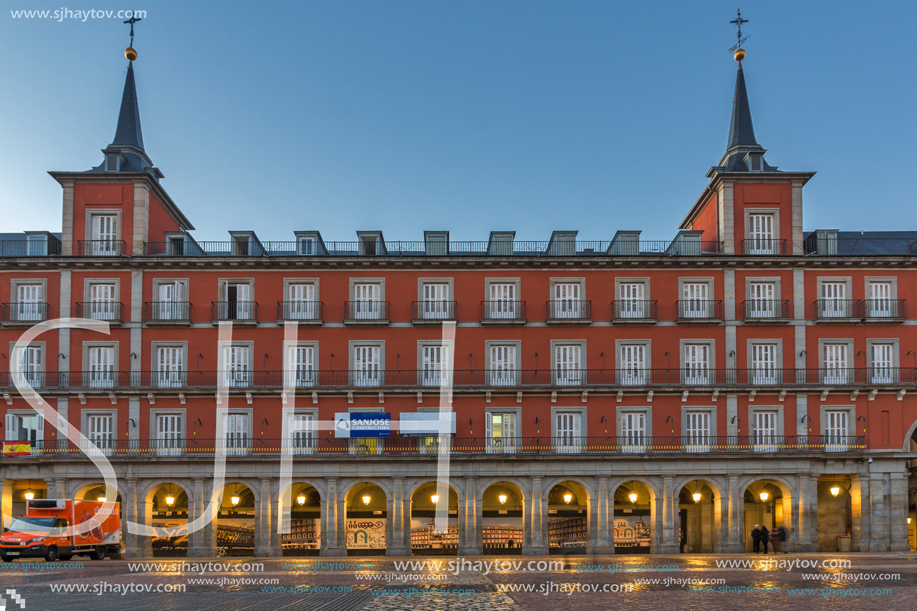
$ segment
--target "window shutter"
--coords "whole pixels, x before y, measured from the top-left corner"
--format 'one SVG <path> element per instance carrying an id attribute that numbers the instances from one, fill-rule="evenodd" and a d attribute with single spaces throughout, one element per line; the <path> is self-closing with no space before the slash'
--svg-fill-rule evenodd
<path id="1" fill-rule="evenodd" d="M 13 414 L 7 413 L 5 417 L 6 424 L 5 425 L 5 439 L 8 441 L 17 441 L 19 438 L 19 418 Z"/>

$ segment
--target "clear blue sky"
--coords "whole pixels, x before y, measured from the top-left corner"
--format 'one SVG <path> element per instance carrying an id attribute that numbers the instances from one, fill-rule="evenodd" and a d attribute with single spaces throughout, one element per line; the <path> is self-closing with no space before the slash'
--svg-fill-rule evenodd
<path id="1" fill-rule="evenodd" d="M 137 27 L 137 79 L 146 150 L 166 176 L 162 184 L 196 226 L 198 239 L 226 239 L 228 230 L 254 229 L 263 240 L 293 240 L 293 229 L 319 229 L 326 239 L 353 239 L 355 229 L 382 229 L 387 239 L 421 239 L 424 229 L 451 229 L 453 239 L 486 239 L 489 230 L 516 229 L 518 239 L 547 239 L 552 229 L 579 229 L 581 239 L 610 239 L 617 229 L 642 229 L 645 239 L 669 239 L 707 181 L 705 174 L 725 150 L 737 66 L 727 50 L 735 41 L 735 1 L 673 2 L 553 1 L 308 1 L 287 3 L 72 0 L 9 0 L 0 14 L 0 212 L 0 231 L 60 230 L 60 189 L 46 170 L 84 170 L 101 162 L 101 150 L 113 137 L 126 67 L 127 26 L 114 19 L 67 20 L 13 19 L 9 9 L 141 9 L 149 14 Z M 744 3 L 748 57 L 744 62 L 757 137 L 779 169 L 819 171 L 805 190 L 805 228 L 917 229 L 915 198 L 915 85 L 917 2 L 773 1 Z"/>

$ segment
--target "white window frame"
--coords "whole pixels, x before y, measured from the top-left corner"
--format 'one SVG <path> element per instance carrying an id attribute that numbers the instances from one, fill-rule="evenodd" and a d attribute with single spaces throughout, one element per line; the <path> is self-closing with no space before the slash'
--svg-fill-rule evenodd
<path id="1" fill-rule="evenodd" d="M 218 412 L 219 417 L 222 421 L 219 426 L 222 435 L 218 436 L 217 443 L 222 445 L 225 449 L 226 455 L 231 456 L 246 455 L 250 453 L 252 445 L 254 424 L 253 419 L 253 410 L 249 408 L 234 408 Z M 237 425 L 240 420 L 235 420 L 234 426 L 229 426 L 230 419 L 239 419 L 246 425 L 244 430 L 239 431 Z"/>
<path id="2" fill-rule="evenodd" d="M 320 305 L 320 282 L 318 278 L 284 278 L 283 289 L 283 309 L 282 314 L 284 319 L 289 320 L 314 321 L 321 317 Z M 293 300 L 292 296 L 293 286 L 311 286 L 312 299 Z"/>
<path id="3" fill-rule="evenodd" d="M 617 339 L 615 343 L 616 352 L 615 357 L 617 372 L 617 381 L 619 385 L 636 386 L 643 386 L 651 383 L 652 371 L 651 344 L 651 340 L 623 340 Z M 643 346 L 644 363 L 642 368 L 637 368 L 631 367 L 629 363 L 625 362 L 624 355 L 625 346 Z"/>
<path id="4" fill-rule="evenodd" d="M 678 299 L 682 303 L 680 317 L 686 319 L 708 319 L 712 318 L 716 315 L 714 304 L 714 290 L 715 286 L 713 278 L 705 277 L 680 277 L 678 281 Z M 686 297 L 686 285 L 706 285 L 705 293 L 705 297 L 702 299 L 698 297 Z"/>
<path id="5" fill-rule="evenodd" d="M 514 407 L 488 407 L 485 412 L 485 421 L 486 453 L 515 453 L 522 443 L 521 432 L 521 409 Z M 493 435 L 493 416 L 503 417 L 508 416 L 513 419 L 511 436 L 502 433 L 498 438 Z M 505 430 L 509 428 L 504 420 L 501 424 L 501 429 Z"/>
<path id="6" fill-rule="evenodd" d="M 520 384 L 521 354 L 521 340 L 487 340 L 485 343 L 485 368 L 487 375 L 487 385 L 492 386 L 515 386 Z M 512 368 L 505 367 L 497 371 L 492 356 L 493 348 L 505 346 L 513 348 L 513 359 Z"/>
<path id="7" fill-rule="evenodd" d="M 187 372 L 189 371 L 187 342 L 151 342 L 151 368 L 153 378 L 150 385 L 160 388 L 179 388 L 185 386 L 187 381 Z M 160 353 L 160 349 L 177 349 L 181 360 L 181 369 L 168 369 L 164 370 L 161 368 Z"/>
<path id="8" fill-rule="evenodd" d="M 105 209 L 87 208 L 86 212 L 85 227 L 85 239 L 90 248 L 84 250 L 83 254 L 91 256 L 121 256 L 121 242 L 123 241 L 124 227 L 121 209 Z M 99 216 L 108 216 L 115 217 L 116 230 L 114 233 L 114 237 L 107 241 L 103 238 L 99 239 L 94 238 L 93 232 L 94 218 Z"/>
<path id="9" fill-rule="evenodd" d="M 80 417 L 81 421 L 81 432 L 89 442 L 95 444 L 103 455 L 109 455 L 116 450 L 118 438 L 118 415 L 117 410 L 111 409 L 86 409 L 81 411 Z M 107 421 L 109 423 L 110 429 L 107 434 L 97 435 L 91 430 L 92 422 Z M 84 452 L 92 454 L 95 450 L 91 450 L 91 446 L 87 445 L 84 449 Z"/>
<path id="10" fill-rule="evenodd" d="M 780 318 L 783 314 L 782 309 L 781 286 L 780 277 L 746 277 L 745 293 L 746 297 L 746 309 L 742 316 L 754 319 L 766 319 Z M 772 296 L 769 303 L 761 303 L 768 300 L 757 298 L 753 292 L 753 285 L 770 285 Z"/>
<path id="11" fill-rule="evenodd" d="M 185 408 L 150 409 L 149 429 L 151 440 L 156 444 L 154 450 L 157 454 L 166 455 L 182 454 L 186 448 L 187 440 L 187 412 Z M 176 431 L 160 431 L 159 426 L 159 417 L 174 417 L 178 419 L 178 426 Z"/>
<path id="12" fill-rule="evenodd" d="M 351 277 L 349 281 L 349 292 L 350 308 L 347 314 L 347 319 L 360 320 L 382 320 L 386 319 L 385 304 L 386 300 L 385 293 L 385 278 Z M 357 297 L 358 286 L 371 285 L 376 286 L 377 297 L 373 299 L 361 299 Z"/>
<path id="13" fill-rule="evenodd" d="M 46 342 L 40 341 L 34 341 L 20 349 L 29 352 L 22 364 L 22 372 L 20 380 L 21 383 L 27 383 L 34 388 L 40 388 L 46 385 L 47 357 Z M 17 358 L 21 358 L 18 354 L 16 347 L 16 342 L 10 342 L 8 354 L 10 358 L 7 363 L 11 374 L 10 381 L 11 388 L 13 386 L 12 371 L 13 364 Z"/>
<path id="14" fill-rule="evenodd" d="M 83 384 L 88 387 L 93 388 L 111 388 L 115 387 L 118 381 L 119 363 L 119 342 L 83 342 L 82 349 L 82 370 L 84 374 Z M 91 350 L 99 348 L 112 348 L 112 362 L 111 375 L 109 376 L 95 374 L 90 368 L 90 358 Z"/>
<path id="15" fill-rule="evenodd" d="M 31 455 L 35 456 L 40 454 L 44 448 L 44 417 L 40 414 L 33 410 L 19 410 L 11 409 L 6 412 L 3 436 L 5 441 L 29 441 L 31 449 Z M 20 431 L 22 430 L 20 426 L 20 419 L 30 419 L 35 418 L 36 425 L 34 429 L 29 428 L 29 431 L 34 432 L 34 439 L 32 439 L 31 432 L 27 439 L 21 439 Z M 16 418 L 15 422 L 11 420 Z"/>
<path id="16" fill-rule="evenodd" d="M 783 383 L 783 364 L 782 343 L 782 339 L 763 339 L 756 338 L 752 339 L 748 339 L 746 351 L 747 359 L 748 383 L 755 385 L 773 385 Z M 773 347 L 774 353 L 774 360 L 773 367 L 756 367 L 755 354 L 756 347 L 769 346 Z"/>
<path id="17" fill-rule="evenodd" d="M 781 448 L 784 431 L 784 411 L 782 406 L 748 406 L 748 423 L 749 441 L 754 452 L 776 452 Z M 756 415 L 761 413 L 774 413 L 774 426 L 768 430 L 762 432 L 758 430 L 759 419 Z"/>
<path id="18" fill-rule="evenodd" d="M 385 352 L 385 342 L 382 340 L 350 340 L 348 347 L 348 366 L 352 385 L 360 387 L 381 387 L 384 383 L 384 374 L 386 369 Z M 378 351 L 378 361 L 376 369 L 368 368 L 362 368 L 358 370 L 356 352 L 357 348 L 368 348 L 376 348 Z"/>
<path id="19" fill-rule="evenodd" d="M 865 310 L 864 314 L 866 318 L 877 318 L 879 319 L 904 317 L 903 313 L 898 310 L 898 286 L 897 277 L 866 277 L 865 282 Z M 879 300 L 873 297 L 873 285 L 881 284 L 890 286 L 888 290 L 889 294 L 886 298 Z"/>
<path id="20" fill-rule="evenodd" d="M 455 318 L 454 290 L 454 278 L 442 278 L 424 277 L 418 279 L 418 299 L 419 309 L 417 313 L 419 318 L 425 320 L 447 320 Z M 428 292 L 426 288 L 429 285 L 445 286 L 443 299 L 428 299 Z"/>
<path id="21" fill-rule="evenodd" d="M 116 278 L 94 278 L 84 280 L 84 308 L 82 313 L 82 317 L 97 320 L 114 321 L 119 319 L 122 313 L 118 311 L 120 300 L 120 280 Z M 111 300 L 93 300 L 93 292 L 96 288 L 104 286 L 111 287 Z"/>
<path id="22" fill-rule="evenodd" d="M 853 317 L 852 307 L 852 279 L 849 277 L 835 277 L 826 276 L 817 278 L 816 290 L 817 290 L 818 310 L 816 313 L 817 318 L 848 318 Z M 825 297 L 825 285 L 833 284 L 843 285 L 844 297 Z"/>
<path id="23" fill-rule="evenodd" d="M 716 383 L 715 340 L 709 339 L 680 339 L 680 354 L 683 383 L 688 385 L 705 386 Z M 697 361 L 688 358 L 691 350 L 697 351 L 695 356 L 702 356 L 705 351 L 706 363 L 702 366 L 697 365 Z"/>
<path id="24" fill-rule="evenodd" d="M 745 237 L 746 243 L 745 254 L 764 255 L 776 255 L 781 254 L 777 246 L 780 239 L 780 212 L 779 208 L 745 208 Z M 752 224 L 751 220 L 753 216 L 769 216 L 772 225 L 771 237 L 759 236 L 756 238 L 752 233 Z M 754 243 L 757 238 L 758 243 Z"/>
<path id="25" fill-rule="evenodd" d="M 586 318 L 586 278 L 580 277 L 576 278 L 551 278 L 549 295 L 550 309 L 548 313 L 548 318 L 555 319 L 581 319 Z M 568 290 L 564 290 L 564 294 L 558 295 L 561 286 L 572 288 L 574 295 L 570 296 Z"/>
<path id="26" fill-rule="evenodd" d="M 291 455 L 310 455 L 315 453 L 319 440 L 318 417 L 318 409 L 310 409 L 296 408 L 291 410 L 284 410 L 283 435 L 284 442 L 289 448 Z M 299 423 L 295 422 L 298 418 L 303 418 Z"/>
<path id="27" fill-rule="evenodd" d="M 249 387 L 252 383 L 254 367 L 254 344 L 250 341 L 234 341 L 227 345 L 219 345 L 218 364 L 219 375 L 223 377 L 223 381 L 229 388 L 242 388 Z M 233 364 L 231 355 L 225 352 L 233 349 L 247 349 L 247 356 L 244 369 L 237 369 Z"/>
<path id="28" fill-rule="evenodd" d="M 631 407 L 618 407 L 616 411 L 616 430 L 622 453 L 646 453 L 649 449 L 653 435 L 652 428 L 652 410 L 651 406 L 641 407 L 635 406 Z M 635 424 L 642 416 L 642 431 L 637 428 L 626 426 L 629 420 Z"/>
<path id="29" fill-rule="evenodd" d="M 822 435 L 824 440 L 824 448 L 826 452 L 840 452 L 847 451 L 850 447 L 849 439 L 855 437 L 856 415 L 855 407 L 847 405 L 837 406 L 822 405 L 820 410 Z M 838 422 L 832 418 L 832 414 L 842 414 L 846 418 L 845 429 L 837 429 L 831 426 Z"/>
<path id="30" fill-rule="evenodd" d="M 522 314 L 519 310 L 522 301 L 521 290 L 521 279 L 517 277 L 509 277 L 505 278 L 485 278 L 485 296 L 484 300 L 488 303 L 485 313 L 485 318 L 489 320 L 512 320 L 522 318 Z M 513 295 L 511 299 L 500 298 L 496 300 L 493 299 L 493 285 L 513 285 Z"/>
<path id="31" fill-rule="evenodd" d="M 16 304 L 10 308 L 9 319 L 12 322 L 39 322 L 45 319 L 49 313 L 42 312 L 42 307 L 47 301 L 47 279 L 15 279 L 11 281 L 10 302 Z M 35 301 L 22 302 L 19 296 L 20 287 L 36 287 L 38 295 Z"/>
<path id="32" fill-rule="evenodd" d="M 716 438 L 716 406 L 682 406 L 681 422 L 683 445 L 686 452 L 693 453 L 709 452 Z M 705 431 L 691 426 L 692 420 L 696 420 L 706 418 L 707 427 Z"/>
<path id="33" fill-rule="evenodd" d="M 587 381 L 586 340 L 577 339 L 575 340 L 550 340 L 551 351 L 550 355 L 551 359 L 552 383 L 559 386 L 578 386 L 585 385 Z M 575 349 L 575 366 L 571 366 L 569 354 L 566 363 L 559 361 L 559 351 Z"/>
<path id="34" fill-rule="evenodd" d="M 420 340 L 417 343 L 417 358 L 418 380 L 421 386 L 440 387 L 449 384 L 449 372 L 447 367 L 449 358 L 448 352 L 452 347 L 449 342 Z M 429 366 L 427 357 L 431 352 L 435 353 L 439 348 L 439 361 L 438 366 Z"/>
<path id="35" fill-rule="evenodd" d="M 154 278 L 152 284 L 152 302 L 156 304 L 151 313 L 151 318 L 156 321 L 185 320 L 190 319 L 189 292 L 189 278 Z M 161 287 L 173 286 L 173 293 L 178 293 L 179 298 L 165 301 L 160 298 Z M 186 313 L 185 308 L 189 308 Z"/>
<path id="36" fill-rule="evenodd" d="M 875 384 L 891 384 L 899 382 L 900 360 L 900 344 L 898 338 L 872 338 L 867 340 L 867 347 L 866 351 L 867 363 L 867 377 L 868 383 Z M 874 351 L 877 346 L 890 346 L 891 363 L 887 364 L 877 364 L 875 361 L 875 355 Z"/>
<path id="37" fill-rule="evenodd" d="M 854 351 L 854 343 L 853 339 L 847 338 L 831 339 L 825 338 L 819 340 L 818 354 L 820 375 L 820 383 L 827 384 L 836 384 L 840 385 L 849 384 L 854 381 L 854 363 L 856 354 Z M 826 347 L 836 345 L 846 347 L 845 356 L 845 361 L 842 366 L 830 365 L 826 360 Z"/>
<path id="38" fill-rule="evenodd" d="M 296 388 L 304 388 L 313 387 L 318 384 L 319 366 L 319 342 L 314 341 L 283 342 L 283 359 L 284 385 Z M 311 366 L 302 366 L 294 356 L 294 351 L 298 352 L 301 349 L 311 349 Z"/>
<path id="39" fill-rule="evenodd" d="M 581 453 L 586 450 L 588 434 L 587 427 L 587 408 L 583 406 L 574 407 L 552 406 L 551 411 L 551 428 L 552 448 L 553 452 L 562 454 Z M 567 431 L 560 429 L 560 423 L 567 421 L 573 425 L 571 430 Z"/>
<path id="40" fill-rule="evenodd" d="M 615 279 L 615 300 L 618 304 L 617 311 L 613 313 L 617 319 L 647 319 L 652 317 L 650 289 L 651 283 L 650 279 L 645 277 L 619 277 Z M 636 299 L 631 296 L 625 296 L 623 287 L 626 285 L 640 285 L 642 294 L 641 299 Z"/>

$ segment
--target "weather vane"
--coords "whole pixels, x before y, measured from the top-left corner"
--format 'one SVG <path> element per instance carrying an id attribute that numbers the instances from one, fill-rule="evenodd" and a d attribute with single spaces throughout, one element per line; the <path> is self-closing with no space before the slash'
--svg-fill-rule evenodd
<path id="1" fill-rule="evenodd" d="M 130 45 L 125 51 L 125 55 L 127 59 L 132 62 L 137 59 L 137 51 L 133 48 L 134 34 L 134 24 L 142 19 L 132 14 L 130 18 L 122 23 L 130 24 Z"/>
<path id="2" fill-rule="evenodd" d="M 742 45 L 749 37 L 742 37 L 742 25 L 750 21 L 742 18 L 740 7 L 737 10 L 737 18 L 729 23 L 737 25 L 737 43 L 728 50 L 731 52 L 735 51 L 734 56 L 735 60 L 741 62 L 745 55 L 745 51 L 742 47 Z"/>

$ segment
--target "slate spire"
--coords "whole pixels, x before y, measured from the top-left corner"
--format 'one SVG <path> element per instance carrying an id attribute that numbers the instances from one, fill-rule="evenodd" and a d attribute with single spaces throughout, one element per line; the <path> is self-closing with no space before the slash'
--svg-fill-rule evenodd
<path id="1" fill-rule="evenodd" d="M 755 137 L 742 63 L 738 62 L 738 67 L 732 115 L 730 126 L 727 150 L 740 146 L 759 146 Z M 138 120 L 138 132 L 139 130 L 139 118 Z"/>
<path id="2" fill-rule="evenodd" d="M 132 59 L 128 65 L 114 140 L 102 151 L 106 157 L 102 164 L 92 169 L 91 172 L 147 172 L 157 179 L 162 177 L 160 170 L 154 167 L 144 148 L 139 109 L 139 105 Z"/>
<path id="3" fill-rule="evenodd" d="M 142 151 L 144 150 L 138 101 L 133 68 L 133 62 L 129 62 L 115 135 L 110 147 L 119 147 L 124 146 L 136 148 Z"/>

